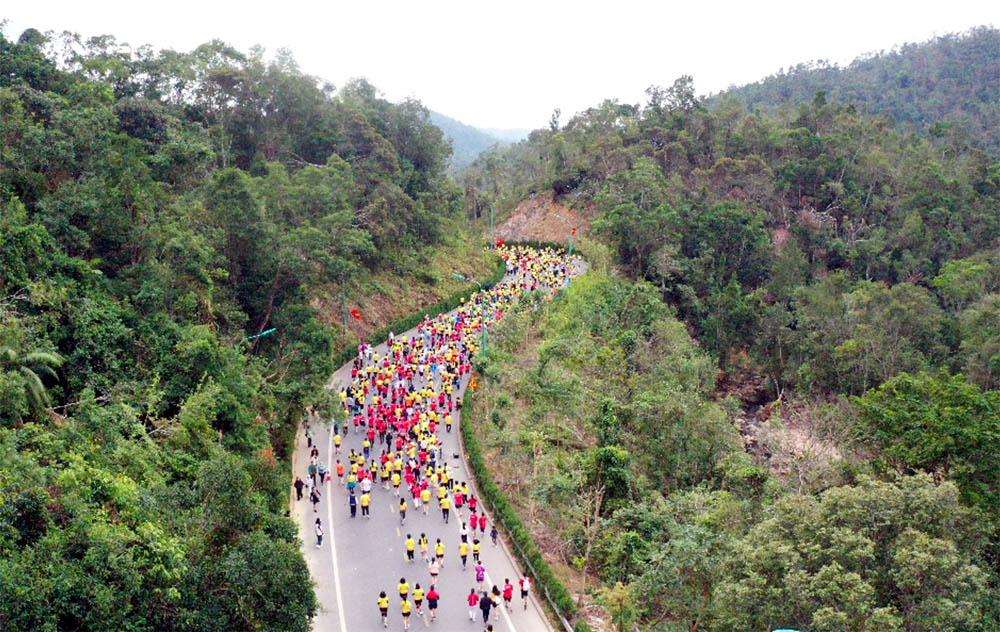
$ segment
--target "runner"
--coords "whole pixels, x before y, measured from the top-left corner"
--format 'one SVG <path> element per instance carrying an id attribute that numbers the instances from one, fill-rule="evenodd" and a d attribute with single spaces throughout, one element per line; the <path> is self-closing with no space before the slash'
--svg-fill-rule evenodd
<path id="1" fill-rule="evenodd" d="M 405 524 L 407 505 L 405 499 L 401 498 L 399 502 L 400 526 Z"/>
<path id="2" fill-rule="evenodd" d="M 508 612 L 511 612 L 511 603 L 513 595 L 513 584 L 511 583 L 509 578 L 505 578 L 505 582 L 502 595 L 503 597 L 504 603 Z"/>
<path id="3" fill-rule="evenodd" d="M 462 570 L 464 571 L 466 568 L 467 561 L 469 550 L 469 545 L 466 541 L 462 541 L 459 546 L 459 552 L 462 564 Z"/>
<path id="4" fill-rule="evenodd" d="M 316 547 L 321 549 L 324 534 L 320 518 L 316 518 L 315 525 L 315 533 L 317 538 L 317 542 Z"/>
<path id="5" fill-rule="evenodd" d="M 414 556 L 416 543 L 409 532 L 405 541 L 407 561 L 411 563 L 414 561 Z"/>
<path id="6" fill-rule="evenodd" d="M 523 575 L 519 581 L 520 590 L 523 603 L 523 609 L 527 610 L 529 594 L 531 589 L 532 581 L 529 575 Z"/>
<path id="7" fill-rule="evenodd" d="M 419 583 L 416 583 L 413 590 L 413 595 L 415 607 L 418 616 L 423 616 L 422 607 L 423 600 L 424 596 L 424 590 L 421 588 Z"/>
<path id="8" fill-rule="evenodd" d="M 428 539 L 424 533 L 421 533 L 419 543 L 422 559 L 425 563 L 429 561 L 429 557 L 428 553 L 429 543 Z"/>
<path id="9" fill-rule="evenodd" d="M 439 561 L 435 558 L 429 562 L 428 567 L 429 572 L 431 579 L 431 586 L 432 588 L 436 586 L 437 578 L 439 574 L 441 566 Z"/>
<path id="10" fill-rule="evenodd" d="M 450 498 L 446 495 L 441 499 L 440 503 L 442 514 L 445 524 L 449 523 L 449 515 L 451 503 Z"/>
<path id="11" fill-rule="evenodd" d="M 442 569 L 443 567 L 443 559 L 445 551 L 445 546 L 439 538 L 436 540 L 435 551 L 436 558 Z"/>
<path id="12" fill-rule="evenodd" d="M 482 592 L 479 598 L 479 607 L 482 613 L 484 625 L 488 623 L 491 609 L 494 605 L 491 597 L 486 592 Z"/>
<path id="13" fill-rule="evenodd" d="M 480 542 L 477 538 L 473 540 L 473 545 L 472 549 L 474 562 L 478 565 L 480 562 L 480 549 L 481 547 Z"/>
<path id="14" fill-rule="evenodd" d="M 483 583 L 485 580 L 485 568 L 480 562 L 475 568 L 475 574 L 478 588 L 481 590 L 483 589 Z"/>
<path id="15" fill-rule="evenodd" d="M 467 601 L 469 605 L 469 615 L 470 621 L 476 621 L 476 612 L 480 597 L 479 596 L 474 588 L 470 589 L 470 593 L 467 598 Z"/>
<path id="16" fill-rule="evenodd" d="M 435 621 L 437 611 L 438 603 L 440 596 L 437 590 L 433 586 L 427 593 L 428 608 L 431 616 L 431 621 Z"/>
<path id="17" fill-rule="evenodd" d="M 404 625 L 404 631 L 409 629 L 410 625 L 410 617 L 412 606 L 409 601 L 404 598 L 401 602 L 401 612 Z"/>
<path id="18" fill-rule="evenodd" d="M 384 628 L 388 628 L 387 620 L 387 616 L 389 603 L 389 599 L 386 595 L 386 591 L 381 591 L 378 598 L 377 602 Z"/>

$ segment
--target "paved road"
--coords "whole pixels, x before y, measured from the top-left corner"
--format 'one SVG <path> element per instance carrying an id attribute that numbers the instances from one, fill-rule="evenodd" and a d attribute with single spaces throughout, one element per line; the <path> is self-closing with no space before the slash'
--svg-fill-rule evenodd
<path id="1" fill-rule="evenodd" d="M 415 562 L 407 562 L 404 542 L 409 532 L 415 539 L 425 532 L 432 546 L 439 537 L 446 547 L 445 564 L 438 578 L 437 590 L 441 595 L 437 620 L 431 623 L 425 600 L 423 618 L 413 612 L 410 629 L 417 631 L 432 628 L 446 632 L 484 629 L 478 609 L 476 625 L 469 621 L 466 597 L 476 585 L 471 554 L 467 571 L 462 569 L 458 554 L 460 522 L 453 509 L 449 524 L 445 524 L 434 500 L 427 515 L 415 509 L 409 497 L 406 524 L 401 527 L 397 508 L 399 499 L 377 484 L 372 491 L 371 519 L 350 517 L 345 488 L 330 481 L 321 487 L 322 499 L 315 514 L 307 498 L 293 503 L 292 514 L 298 525 L 304 554 L 314 580 L 320 608 L 313 623 L 314 632 L 374 631 L 383 629 L 376 601 L 381 589 L 390 597 L 389 630 L 403 630 L 397 586 L 400 576 L 429 590 L 430 576 L 417 551 Z M 494 548 L 489 542 L 489 526 L 482 540 L 482 558 L 487 571 L 487 587 L 501 586 L 508 577 L 515 587 L 512 612 L 496 608 L 489 618 L 496 632 L 549 632 L 553 631 L 533 591 L 526 608 L 517 590 L 518 566 L 504 544 Z M 459 433 L 460 416 L 456 410 L 454 431 L 439 430 L 446 461 L 452 469 L 454 479 L 475 486 L 460 452 Z M 333 470 L 332 430 L 314 423 L 314 443 L 318 446 L 321 459 Z M 294 472 L 305 480 L 309 459 L 304 433 L 299 431 L 293 463 Z M 351 447 L 360 452 L 364 435 L 351 433 L 344 437 L 341 459 L 345 464 Z M 350 364 L 334 372 L 329 387 L 338 391 L 350 383 Z M 320 516 L 326 533 L 322 548 L 315 548 L 314 521 Z M 573 277 L 585 272 L 586 264 L 581 260 L 574 260 Z M 376 352 L 385 355 L 385 344 L 377 346 Z M 403 333 L 411 337 L 415 330 Z M 463 379 L 461 392 L 468 381 Z"/>

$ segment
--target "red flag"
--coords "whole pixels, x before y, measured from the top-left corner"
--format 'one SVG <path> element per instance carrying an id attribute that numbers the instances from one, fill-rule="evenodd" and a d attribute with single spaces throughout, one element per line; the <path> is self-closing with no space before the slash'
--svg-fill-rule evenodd
<path id="1" fill-rule="evenodd" d="M 501 239 L 497 239 L 496 242 L 497 247 L 502 247 L 504 244 L 503 240 Z"/>
<path id="2" fill-rule="evenodd" d="M 355 318 L 361 321 L 362 317 L 361 313 L 357 310 L 351 310 L 350 314 Z"/>
<path id="3" fill-rule="evenodd" d="M 574 227 L 572 229 L 572 235 L 574 235 L 574 237 L 577 233 L 577 229 L 578 228 Z"/>

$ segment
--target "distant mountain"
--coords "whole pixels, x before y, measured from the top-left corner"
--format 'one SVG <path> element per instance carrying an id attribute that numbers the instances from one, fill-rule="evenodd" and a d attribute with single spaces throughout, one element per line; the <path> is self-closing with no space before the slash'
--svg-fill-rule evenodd
<path id="1" fill-rule="evenodd" d="M 496 144 L 505 145 L 519 142 L 527 138 L 531 131 L 527 129 L 480 128 L 467 125 L 457 120 L 437 112 L 430 111 L 431 122 L 441 128 L 447 138 L 452 141 L 454 153 L 450 165 L 452 169 L 458 169 L 471 164 L 480 153 Z"/>
<path id="2" fill-rule="evenodd" d="M 439 113 L 430 111 L 430 121 L 443 130 L 445 137 L 452 141 L 453 149 L 453 154 L 450 165 L 451 169 L 457 169 L 468 165 L 483 151 L 497 144 L 509 144 L 510 141 L 486 132 Z"/>
<path id="3" fill-rule="evenodd" d="M 908 43 L 889 51 L 860 57 L 844 68 L 821 61 L 799 65 L 748 85 L 731 88 L 723 93 L 738 96 L 749 105 L 776 106 L 786 103 L 811 102 L 821 89 L 829 102 L 849 102 L 870 113 L 890 118 L 906 130 L 945 133 L 940 123 L 956 122 L 964 124 L 970 134 L 970 144 L 981 146 L 994 155 L 1000 155 L 1000 31 L 993 27 L 981 26 L 963 33 L 946 35 L 919 44 Z"/>
<path id="4" fill-rule="evenodd" d="M 510 143 L 515 143 L 526 139 L 532 130 L 528 129 L 512 129 L 490 128 L 484 128 L 481 130 L 493 136 Z"/>

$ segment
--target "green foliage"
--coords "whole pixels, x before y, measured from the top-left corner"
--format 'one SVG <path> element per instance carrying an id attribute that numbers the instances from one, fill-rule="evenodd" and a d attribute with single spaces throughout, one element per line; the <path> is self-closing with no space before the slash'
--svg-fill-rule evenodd
<path id="1" fill-rule="evenodd" d="M 866 439 L 880 448 L 880 454 L 894 468 L 901 471 L 923 470 L 950 477 L 957 482 L 964 499 L 990 516 L 996 516 L 1000 506 L 997 497 L 1000 474 L 1000 391 L 982 392 L 976 385 L 968 383 L 963 376 L 935 375 L 924 373 L 914 376 L 903 373 L 864 395 L 858 401 L 867 430 Z"/>
<path id="2" fill-rule="evenodd" d="M 968 510 L 960 505 L 956 488 L 950 484 L 935 484 L 929 476 L 916 476 L 889 483 L 864 480 L 856 487 L 832 488 L 819 497 L 788 496 L 773 507 L 766 518 L 737 543 L 728 561 L 728 576 L 716 587 L 717 613 L 720 629 L 763 629 L 786 625 L 819 630 L 985 630 L 984 606 L 988 597 L 987 574 L 975 561 L 983 541 Z M 927 582 L 934 572 L 942 573 Z"/>
<path id="3" fill-rule="evenodd" d="M 569 203 L 598 210 L 592 226 L 633 278 L 652 281 L 726 371 L 743 369 L 767 375 L 775 397 L 790 388 L 815 393 L 859 394 L 902 371 L 915 371 L 928 365 L 954 367 L 948 353 L 962 344 L 955 314 L 995 289 L 994 238 L 997 232 L 995 162 L 955 126 L 927 135 L 905 135 L 843 100 L 870 94 L 845 89 L 842 99 L 812 91 L 800 106 L 760 111 L 728 94 L 700 103 L 688 76 L 668 88 L 651 87 L 643 108 L 609 101 L 576 115 L 565 126 L 536 131 L 521 145 L 489 151 L 466 174 L 467 194 L 474 208 L 481 197 L 519 197 L 557 183 Z M 980 29 L 960 37 L 950 36 L 870 62 L 873 68 L 886 64 L 937 63 L 921 73 L 948 75 L 940 89 L 951 98 L 965 89 L 954 84 L 955 57 L 941 53 L 946 48 L 974 58 L 978 69 L 996 66 L 996 56 L 985 53 L 986 43 L 996 40 L 996 29 Z M 840 293 L 838 315 L 819 313 L 814 290 Z M 883 93 L 869 73 L 865 90 Z M 833 319 L 849 322 L 851 331 L 844 331 Z M 888 331 L 879 330 L 884 317 L 892 324 Z M 888 293 L 867 284 L 884 283 Z M 982 374 L 983 358 L 974 361 Z M 830 276 L 845 282 L 832 286 Z"/>
<path id="4" fill-rule="evenodd" d="M 821 61 L 796 65 L 760 81 L 727 92 L 742 98 L 751 106 L 779 106 L 786 103 L 808 103 L 821 94 L 825 100 L 852 102 L 872 113 L 903 125 L 932 135 L 954 133 L 955 127 L 945 121 L 960 122 L 967 126 L 969 136 L 994 153 L 1000 148 L 1000 139 L 993 124 L 998 114 L 996 107 L 1000 93 L 988 77 L 997 76 L 1000 35 L 994 27 L 981 26 L 963 33 L 940 36 L 926 42 L 905 44 L 890 51 L 862 56 L 844 68 Z"/>

